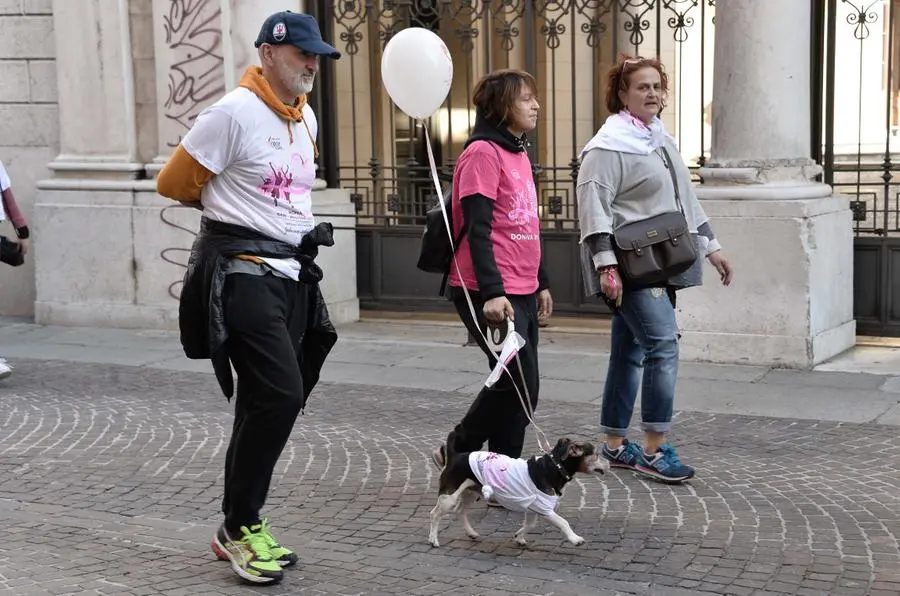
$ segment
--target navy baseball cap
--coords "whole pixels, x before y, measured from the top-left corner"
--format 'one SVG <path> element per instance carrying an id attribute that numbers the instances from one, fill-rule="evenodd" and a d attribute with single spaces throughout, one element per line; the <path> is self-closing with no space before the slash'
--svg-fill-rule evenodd
<path id="1" fill-rule="evenodd" d="M 286 11 L 282 11 L 269 16 L 264 22 L 254 45 L 258 48 L 265 43 L 272 45 L 290 44 L 308 53 L 337 59 L 342 56 L 333 46 L 323 41 L 317 21 L 311 15 Z"/>

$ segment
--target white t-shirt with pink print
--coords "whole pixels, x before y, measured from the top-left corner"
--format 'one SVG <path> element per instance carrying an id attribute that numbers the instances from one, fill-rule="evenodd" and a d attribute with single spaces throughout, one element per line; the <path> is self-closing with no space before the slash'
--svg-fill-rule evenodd
<path id="1" fill-rule="evenodd" d="M 215 175 L 204 187 L 201 194 L 204 217 L 249 228 L 276 239 L 298 246 L 304 235 L 315 227 L 311 197 L 316 170 L 313 140 L 317 133 L 317 123 L 312 109 L 307 104 L 303 109 L 304 122 L 288 122 L 273 111 L 249 89 L 239 87 L 202 112 L 182 141 L 185 150 Z M 294 259 L 262 259 L 271 267 L 293 279 L 298 279 L 300 264 Z"/>
<path id="2" fill-rule="evenodd" d="M 491 487 L 494 497 L 499 504 L 510 510 L 523 512 L 529 510 L 542 515 L 547 515 L 555 511 L 560 497 L 553 495 L 549 495 L 539 490 L 532 480 L 528 472 L 527 461 L 519 458 L 511 458 L 505 455 L 484 451 L 477 451 L 469 454 L 469 466 L 481 485 Z"/>

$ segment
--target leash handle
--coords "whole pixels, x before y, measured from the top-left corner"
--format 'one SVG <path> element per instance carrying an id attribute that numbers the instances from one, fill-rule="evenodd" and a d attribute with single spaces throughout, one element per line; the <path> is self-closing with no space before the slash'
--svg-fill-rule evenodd
<path id="1" fill-rule="evenodd" d="M 504 322 L 499 325 L 495 326 L 488 325 L 488 333 L 486 338 L 488 346 L 492 351 L 497 352 L 501 351 L 506 340 L 515 330 L 513 321 L 507 316 Z"/>

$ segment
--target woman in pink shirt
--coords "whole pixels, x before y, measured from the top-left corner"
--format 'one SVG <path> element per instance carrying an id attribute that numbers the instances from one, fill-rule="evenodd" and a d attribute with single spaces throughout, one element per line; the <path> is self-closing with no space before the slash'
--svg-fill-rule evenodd
<path id="1" fill-rule="evenodd" d="M 473 100 L 476 110 L 475 125 L 454 168 L 452 196 L 454 237 L 458 237 L 464 226 L 466 231 L 456 253 L 461 275 L 451 266 L 448 295 L 453 302 L 462 321 L 487 354 L 490 368 L 496 365 L 496 357 L 481 338 L 488 325 L 501 325 L 509 317 L 526 343 L 519 353 L 521 373 L 515 359 L 508 366 L 517 386 L 505 372 L 493 387 L 482 389 L 466 414 L 446 439 L 454 454 L 480 450 L 486 440 L 490 451 L 516 458 L 521 456 L 528 419 L 518 395 L 527 396 L 533 409 L 538 401 L 539 379 L 537 350 L 539 318 L 546 319 L 552 313 L 552 300 L 543 266 L 538 204 L 531 163 L 526 151 L 528 144 L 526 134 L 536 127 L 539 108 L 536 82 L 530 74 L 515 70 L 499 70 L 486 75 L 475 87 Z M 442 444 L 432 455 L 435 464 L 442 469 L 446 459 L 446 447 Z M 472 319 L 462 286 L 468 289 L 474 302 L 477 322 Z"/>
<path id="2" fill-rule="evenodd" d="M 0 163 L 0 206 L 0 222 L 8 218 L 14 227 L 18 242 L 11 241 L 4 236 L 0 236 L 0 244 L 2 244 L 2 253 L 9 258 L 13 258 L 15 263 L 21 264 L 22 260 L 27 252 L 28 246 L 29 230 L 14 197 L 11 187 L 11 181 L 1 161 Z M 0 358 L 0 379 L 5 379 L 11 375 L 11 368 L 4 358 Z"/>

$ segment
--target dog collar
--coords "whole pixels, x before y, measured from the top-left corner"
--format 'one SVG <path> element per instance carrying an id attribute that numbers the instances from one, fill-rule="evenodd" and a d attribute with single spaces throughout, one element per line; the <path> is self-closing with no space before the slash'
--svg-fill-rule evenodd
<path id="1" fill-rule="evenodd" d="M 545 454 L 549 457 L 556 467 L 567 483 L 572 480 L 571 478 L 558 461 L 554 458 L 552 454 L 549 453 Z"/>

